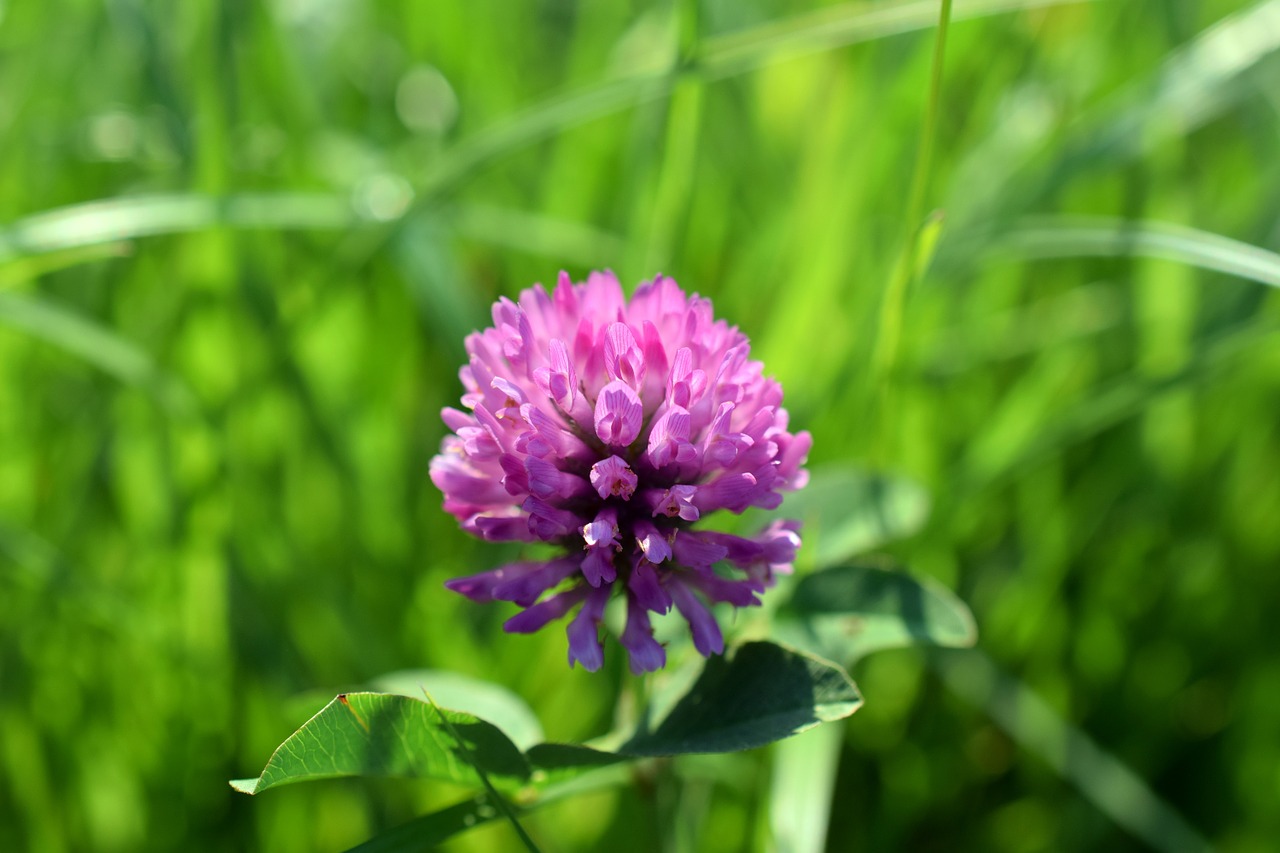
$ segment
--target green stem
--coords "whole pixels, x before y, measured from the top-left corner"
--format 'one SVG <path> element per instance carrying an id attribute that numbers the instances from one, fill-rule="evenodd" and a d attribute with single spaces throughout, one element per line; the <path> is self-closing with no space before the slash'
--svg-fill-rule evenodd
<path id="1" fill-rule="evenodd" d="M 464 758 L 476 771 L 486 791 L 489 801 L 501 811 L 512 827 L 529 853 L 540 853 L 539 848 L 521 824 L 515 812 L 505 799 L 495 788 L 480 763 L 474 759 L 466 743 L 448 718 L 424 687 L 423 692 L 428 702 L 435 711 L 448 732 L 455 740 Z"/>
<path id="2" fill-rule="evenodd" d="M 890 396 L 891 375 L 897 360 L 907 291 L 920 270 L 917 260 L 924 217 L 924 205 L 931 175 L 941 96 L 946 41 L 951 15 L 952 0 L 941 0 L 937 38 L 934 46 L 929 95 L 921 131 L 905 215 L 905 233 L 902 250 L 897 259 L 882 300 L 878 335 L 872 361 L 872 384 L 878 393 L 881 413 L 880 452 L 885 455 L 891 425 Z"/>

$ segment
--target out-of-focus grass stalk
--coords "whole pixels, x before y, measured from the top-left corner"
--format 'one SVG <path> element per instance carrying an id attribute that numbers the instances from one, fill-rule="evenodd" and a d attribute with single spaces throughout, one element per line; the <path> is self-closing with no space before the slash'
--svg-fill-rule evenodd
<path id="1" fill-rule="evenodd" d="M 871 382 L 879 401 L 879 424 L 877 451 L 882 465 L 888 452 L 887 445 L 893 417 L 891 395 L 891 374 L 898 354 L 906 295 L 910 285 L 922 269 L 917 257 L 925 225 L 924 208 L 931 175 L 944 69 L 946 44 L 951 17 L 952 0 L 941 0 L 937 34 L 933 53 L 930 86 L 905 213 L 905 225 L 902 249 L 898 256 L 883 295 L 872 360 Z"/>
<path id="2" fill-rule="evenodd" d="M 193 402 L 189 392 L 173 377 L 160 370 L 147 352 L 108 328 L 65 308 L 39 298 L 16 293 L 0 293 L 0 324 L 14 327 L 78 357 L 122 382 L 144 388 L 173 412 L 187 414 L 193 410 Z"/>
<path id="3" fill-rule="evenodd" d="M 676 84 L 668 104 L 666 133 L 645 250 L 644 270 L 646 275 L 666 269 L 670 261 L 675 236 L 687 209 L 691 190 L 695 181 L 700 126 L 703 114 L 704 84 L 702 80 L 687 78 Z M 696 63 L 700 44 L 699 14 L 696 3 L 682 2 L 676 6 L 676 61 L 670 72 L 674 76 L 682 75 L 686 67 Z"/>
<path id="4" fill-rule="evenodd" d="M 996 246 L 996 252 L 1009 252 L 1029 258 L 1144 256 L 1182 263 L 1251 280 L 1274 287 L 1280 287 L 1280 254 L 1219 235 L 1172 223 L 1127 220 L 1102 217 L 1038 217 L 1025 220 Z"/>
<path id="5" fill-rule="evenodd" d="M 892 416 L 889 403 L 890 375 L 898 348 L 906 290 L 921 268 L 916 259 L 921 240 L 923 209 L 931 171 L 941 94 L 947 34 L 951 16 L 952 0 L 941 0 L 938 16 L 938 30 L 933 53 L 930 87 L 905 215 L 904 244 L 884 293 L 873 358 L 871 380 L 881 403 L 877 446 L 883 463 Z M 770 827 L 780 853 L 815 853 L 824 847 L 838 763 L 841 727 L 824 727 L 822 734 L 813 733 L 804 741 L 780 745 L 776 752 L 777 765 L 771 788 Z"/>
<path id="6" fill-rule="evenodd" d="M 512 807 L 494 786 L 480 763 L 475 761 L 464 739 L 424 687 L 422 691 L 427 701 L 449 733 L 457 741 L 459 753 L 465 762 L 473 767 L 482 782 L 490 802 L 497 806 L 529 853 L 540 853 L 540 849 L 524 828 Z"/>
<path id="7" fill-rule="evenodd" d="M 648 71 L 608 81 L 543 101 L 463 140 L 440 158 L 418 203 L 455 182 L 485 162 L 569 128 L 668 93 L 685 75 L 696 75 L 704 79 L 717 79 L 759 68 L 776 61 L 926 28 L 936 19 L 933 0 L 918 0 L 868 8 L 862 3 L 848 4 L 817 15 L 805 15 L 705 40 L 693 60 L 678 73 Z M 977 18 L 1025 9 L 1086 2 L 1090 0 L 974 0 L 960 3 L 958 18 Z"/>
<path id="8" fill-rule="evenodd" d="M 956 654 L 939 655 L 933 659 L 947 686 L 966 701 L 982 709 L 1023 748 L 1045 761 L 1100 811 L 1154 849 L 1166 853 L 1207 853 L 1213 849 L 1170 805 L 1160 798 L 1135 772 L 1097 744 L 1089 736 L 1060 715 L 1050 704 L 1018 680 L 1004 674 L 986 654 L 974 650 Z"/>

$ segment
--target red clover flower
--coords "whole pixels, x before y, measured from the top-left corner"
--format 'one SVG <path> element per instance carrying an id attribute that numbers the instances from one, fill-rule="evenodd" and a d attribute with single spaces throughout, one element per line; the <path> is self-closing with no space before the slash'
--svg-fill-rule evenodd
<path id="1" fill-rule="evenodd" d="M 612 272 L 594 272 L 580 285 L 563 272 L 551 295 L 540 285 L 493 305 L 493 326 L 466 338 L 470 362 L 460 370 L 465 411 L 446 407 L 441 414 L 450 431 L 430 466 L 431 479 L 445 493 L 444 508 L 469 532 L 488 541 L 551 542 L 564 547 L 564 555 L 545 561 L 523 561 L 446 582 L 449 588 L 478 601 L 510 601 L 525 609 L 505 622 L 507 632 L 530 633 L 578 608 L 568 626 L 569 662 L 594 671 L 604 663 L 599 628 L 606 605 L 615 592 L 626 599 L 626 623 L 620 639 L 635 674 L 663 668 L 666 651 L 654 638 L 649 615 L 676 608 L 689 623 L 695 647 L 703 656 L 723 652 L 724 639 L 707 603 L 755 606 L 777 572 L 789 572 L 800 541 L 797 521 L 776 521 L 751 539 L 697 528 L 697 521 L 720 509 L 740 513 L 752 506 L 774 509 L 783 499 L 779 491 L 803 487 L 808 473 L 801 468 L 812 442 L 808 432 L 789 433 L 781 386 L 750 358 L 747 336 L 713 316 L 710 301 L 684 292 L 669 276 L 641 284 L 629 302 Z"/>

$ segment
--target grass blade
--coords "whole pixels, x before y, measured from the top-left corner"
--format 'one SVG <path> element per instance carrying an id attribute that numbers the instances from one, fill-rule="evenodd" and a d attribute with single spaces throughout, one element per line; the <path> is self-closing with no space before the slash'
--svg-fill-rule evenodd
<path id="1" fill-rule="evenodd" d="M 1280 288 L 1280 254 L 1219 235 L 1177 224 L 1147 221 L 1134 221 L 1110 218 L 1039 217 L 1027 220 L 1008 235 L 996 250 L 1030 258 L 1101 257 L 1143 256 L 1173 261 L 1246 279 Z"/>
<path id="2" fill-rule="evenodd" d="M 494 786 L 480 762 L 475 761 L 465 741 L 447 717 L 424 688 L 422 692 L 444 726 L 459 744 L 461 754 L 472 766 L 478 775 L 487 793 L 489 801 L 496 805 L 511 825 L 529 853 L 540 853 L 539 849 L 520 822 L 512 808 Z"/>
<path id="3" fill-rule="evenodd" d="M 982 709 L 1022 747 L 1046 762 L 1101 812 L 1158 851 L 1186 853 L 1213 849 L 1173 807 L 1159 797 L 1137 774 L 1056 712 L 1047 702 L 1021 682 L 1001 672 L 985 653 L 973 651 L 958 655 L 937 656 L 934 660 L 945 682 L 959 697 Z"/>
<path id="4" fill-rule="evenodd" d="M 165 404 L 178 409 L 186 409 L 190 404 L 189 393 L 171 378 L 162 373 L 142 349 L 97 323 L 43 300 L 15 293 L 0 293 L 0 324 L 7 324 L 76 356 L 122 382 L 146 388 Z"/>
<path id="5" fill-rule="evenodd" d="M 358 219 L 355 210 L 345 199 L 333 194 L 303 193 L 274 193 L 219 197 L 195 194 L 151 195 L 103 200 L 69 206 L 29 216 L 0 231 L 0 263 L 24 256 L 149 236 L 197 231 L 218 225 L 229 225 L 238 227 L 330 229 L 346 227 Z"/>
<path id="6" fill-rule="evenodd" d="M 724 78 L 809 53 L 819 52 L 931 27 L 937 19 L 937 4 L 931 0 L 911 0 L 868 7 L 865 3 L 851 3 L 814 15 L 806 15 L 704 40 L 699 51 L 686 62 L 665 72 L 645 71 L 550 98 L 517 113 L 494 126 L 471 135 L 441 157 L 427 184 L 419 202 L 493 159 L 571 128 L 638 104 L 670 94 L 680 80 L 693 75 L 704 80 Z M 955 4 L 954 20 L 983 17 L 1033 8 L 1080 3 L 1091 0 L 975 0 Z"/>

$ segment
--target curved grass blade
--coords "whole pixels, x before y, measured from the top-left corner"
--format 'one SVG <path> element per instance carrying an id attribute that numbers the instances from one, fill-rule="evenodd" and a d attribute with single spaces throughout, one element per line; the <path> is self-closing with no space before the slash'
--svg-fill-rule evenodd
<path id="1" fill-rule="evenodd" d="M 179 411 L 190 407 L 190 395 L 177 381 L 163 373 L 143 350 L 103 326 L 44 300 L 21 294 L 0 292 L 0 324 L 7 324 L 76 356 L 122 382 L 146 388 L 165 404 Z"/>
<path id="2" fill-rule="evenodd" d="M 780 608 L 777 630 L 785 638 L 826 657 L 850 666 L 873 651 L 915 645 L 966 647 L 976 642 L 976 627 L 969 609 L 953 593 L 934 581 L 878 565 L 865 564 L 836 567 L 805 576 L 796 584 L 791 599 Z M 840 727 L 825 727 L 779 744 L 775 754 L 770 803 L 770 826 L 778 849 L 799 853 L 813 853 L 824 849 L 842 735 Z"/>
<path id="3" fill-rule="evenodd" d="M 1007 235 L 997 249 L 1030 258 L 1143 256 L 1177 262 L 1246 279 L 1274 287 L 1280 287 L 1280 254 L 1219 235 L 1176 224 L 1097 217 L 1038 217 L 1027 220 Z"/>
<path id="4" fill-rule="evenodd" d="M 1078 789 L 1098 810 L 1154 849 L 1166 853 L 1207 853 L 1214 848 L 1168 803 L 1161 799 L 1136 773 L 1058 713 L 1047 702 L 1021 682 L 1001 672 L 993 661 L 979 650 L 959 655 L 931 659 L 952 691 L 972 705 L 982 709 L 1022 747 L 1046 762 L 1055 772 Z"/>
<path id="5" fill-rule="evenodd" d="M 494 803 L 511 825 L 529 853 L 540 853 L 539 848 L 529 835 L 504 797 L 497 791 L 481 763 L 473 756 L 465 740 L 444 712 L 428 693 L 425 698 L 436 714 L 441 723 L 459 745 L 461 756 L 474 768 L 484 787 L 490 802 Z"/>
<path id="6" fill-rule="evenodd" d="M 1022 154 L 1012 160 L 999 144 L 971 160 L 969 173 L 985 177 L 976 199 L 972 180 L 954 184 L 965 196 L 952 199 L 947 208 L 963 213 L 939 248 L 940 262 L 953 269 L 967 267 L 981 258 L 1023 214 L 1037 207 L 1082 173 L 1095 172 L 1135 158 L 1166 139 L 1184 137 L 1231 108 L 1236 102 L 1257 92 L 1247 73 L 1280 49 L 1280 0 L 1265 1 L 1225 16 L 1184 45 L 1170 52 L 1154 72 L 1121 90 L 1071 127 L 1067 139 L 1047 152 L 1044 144 L 1054 123 L 1046 122 L 1036 139 L 1019 144 Z"/>
<path id="7" fill-rule="evenodd" d="M 274 194 L 249 194 L 221 197 L 190 194 L 154 195 L 109 199 L 68 206 L 29 216 L 0 230 L 0 263 L 25 256 L 150 236 L 197 231 L 220 225 L 250 228 L 333 229 L 347 227 L 358 219 L 353 206 L 341 196 L 318 193 L 278 193 Z"/>
<path id="8" fill-rule="evenodd" d="M 1164 376 L 1154 377 L 1132 374 L 1100 387 L 1093 395 L 1067 408 L 1055 417 L 1044 420 L 1031 441 L 1008 450 L 976 443 L 953 477 L 963 491 L 986 487 L 1004 480 L 1022 470 L 1092 437 L 1141 412 L 1162 396 L 1212 379 L 1233 359 L 1256 348 L 1280 344 L 1280 330 L 1272 320 L 1264 319 L 1242 324 L 1214 337 L 1200 348 L 1180 371 Z"/>
<path id="9" fill-rule="evenodd" d="M 83 264 L 128 256 L 130 247 L 127 242 L 119 241 L 85 246 L 77 246 L 36 255 L 11 258 L 7 261 L 0 261 L 0 288 L 5 288 L 37 279 L 48 274 Z"/>
<path id="10" fill-rule="evenodd" d="M 801 16 L 703 40 L 699 50 L 669 71 L 645 71 L 550 98 L 517 113 L 491 127 L 473 134 L 442 155 L 419 200 L 436 192 L 493 159 L 549 137 L 558 132 L 671 93 L 678 81 L 690 76 L 711 80 L 735 75 L 807 53 L 820 52 L 898 34 L 925 29 L 937 22 L 937 4 L 931 0 L 913 0 L 868 6 L 862 3 L 845 4 L 817 15 Z M 957 3 L 951 18 L 955 20 L 983 17 L 1024 9 L 1081 3 L 1090 0 L 973 0 Z"/>

